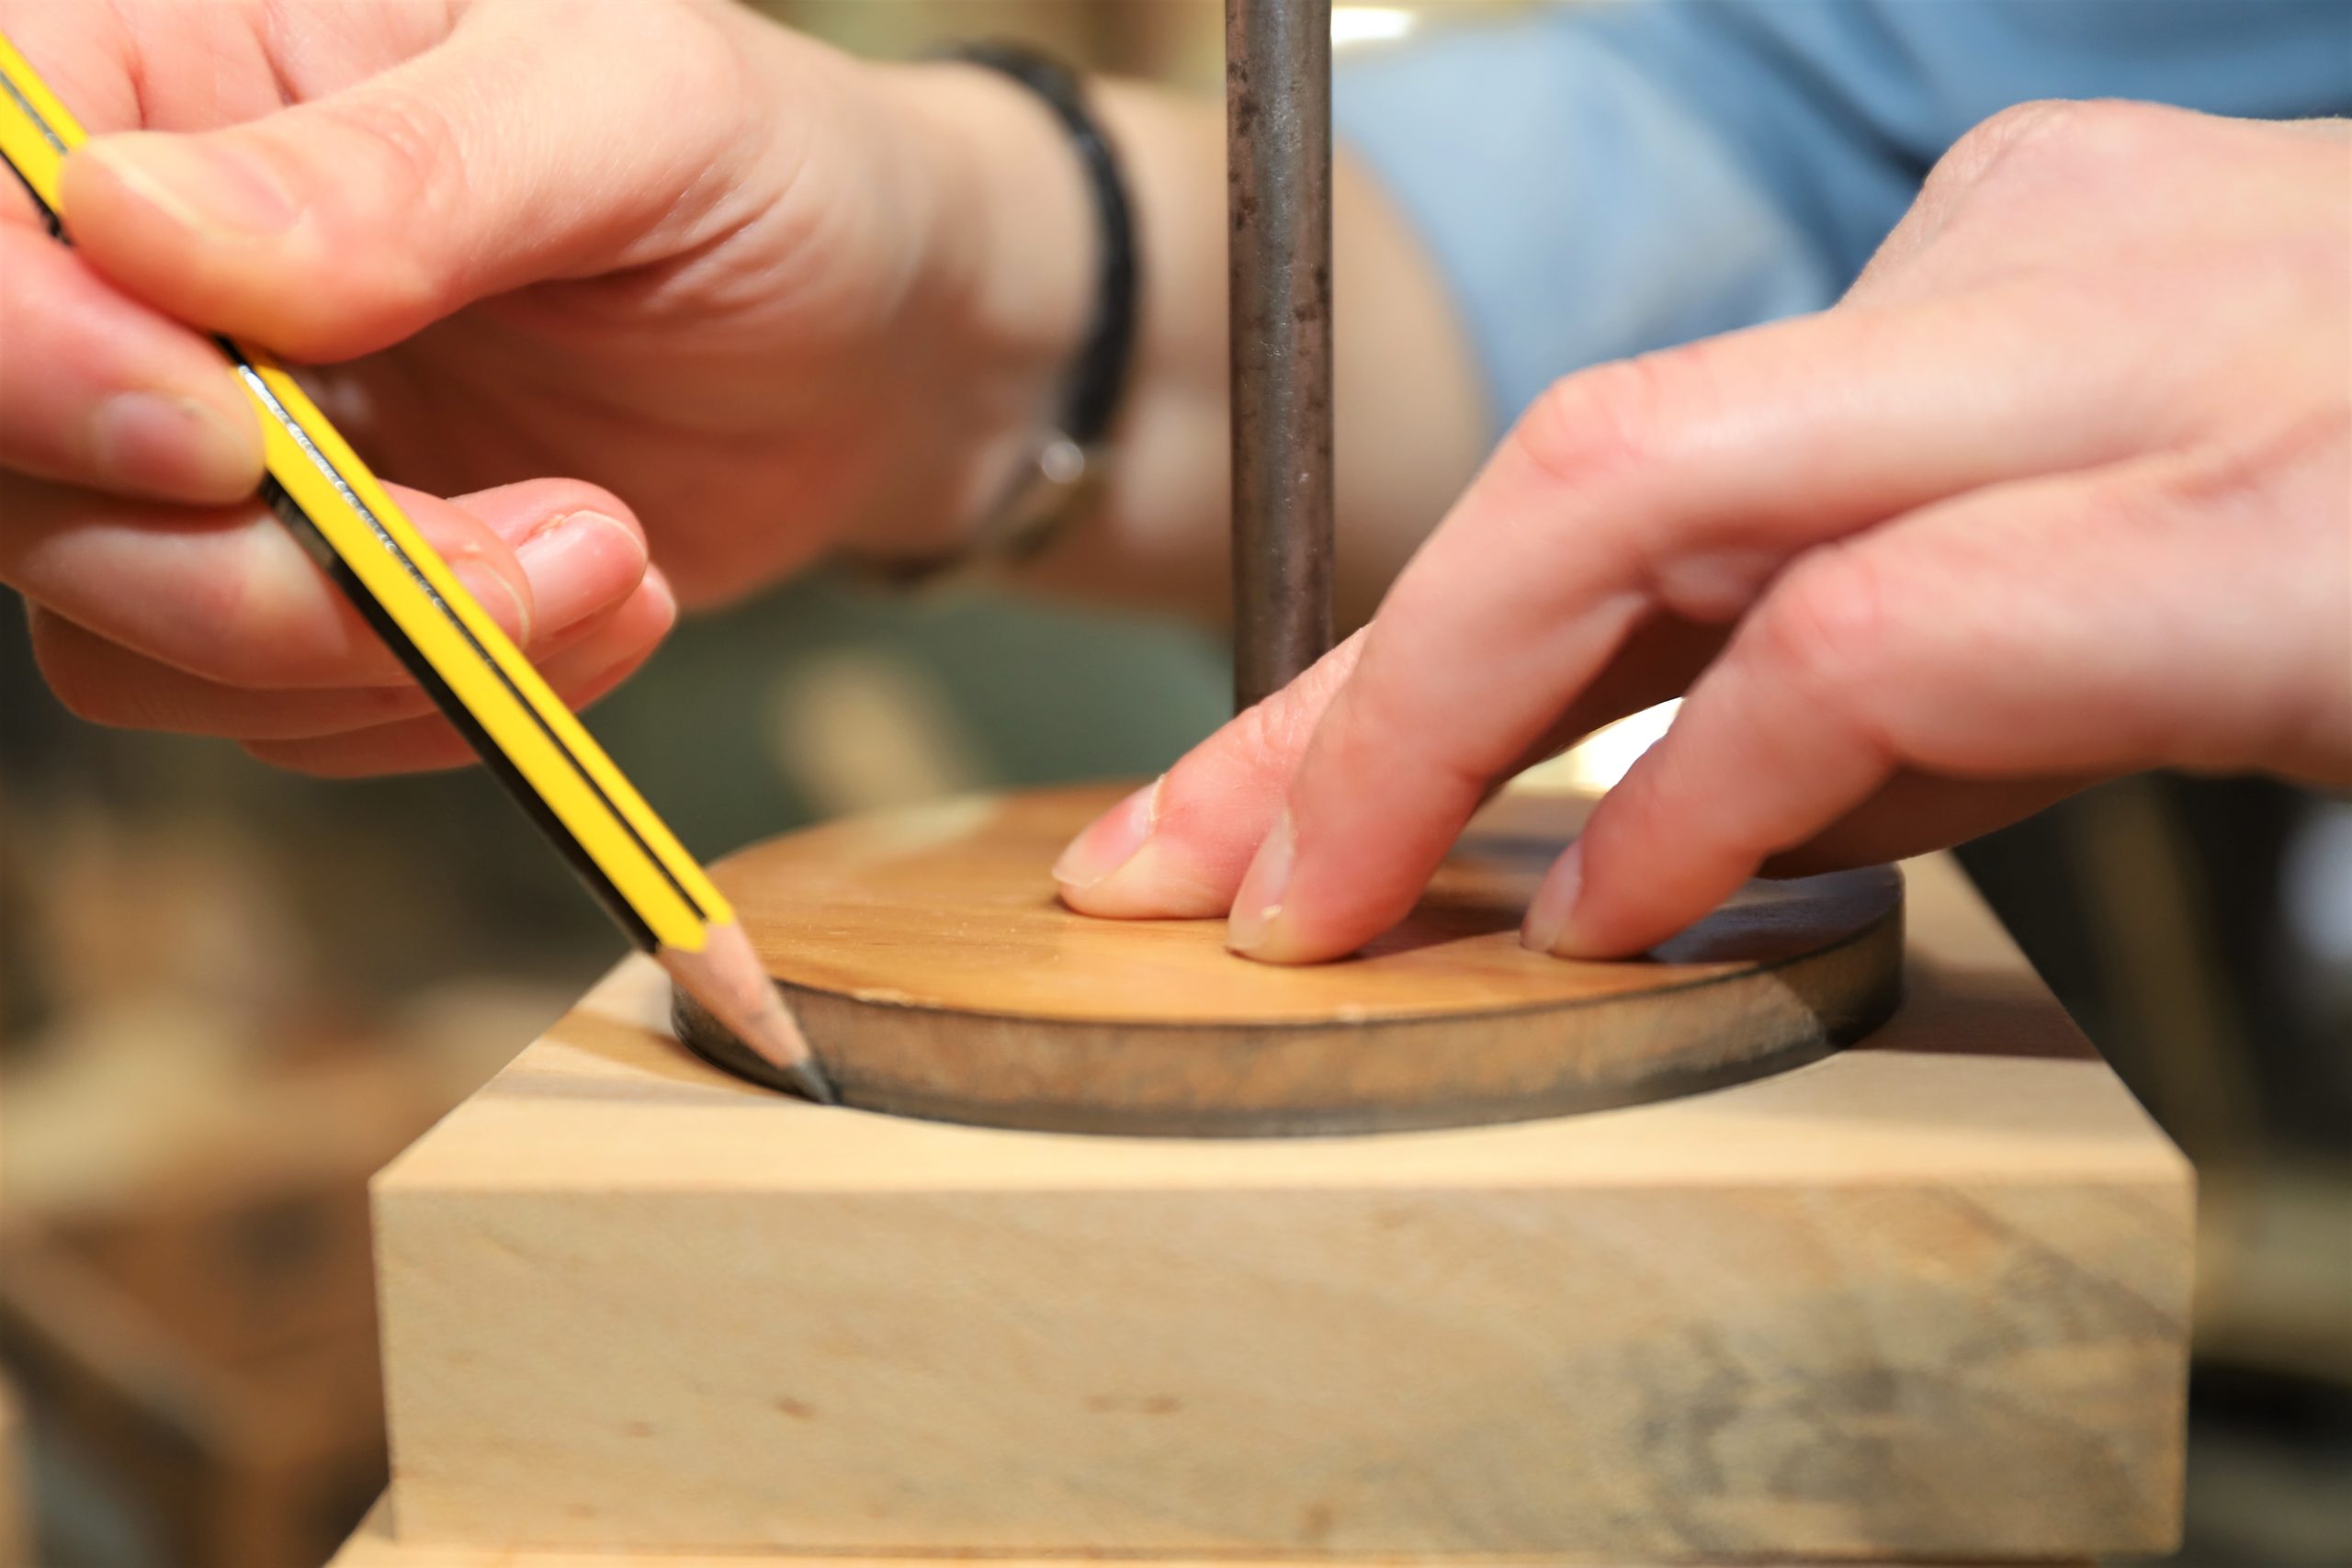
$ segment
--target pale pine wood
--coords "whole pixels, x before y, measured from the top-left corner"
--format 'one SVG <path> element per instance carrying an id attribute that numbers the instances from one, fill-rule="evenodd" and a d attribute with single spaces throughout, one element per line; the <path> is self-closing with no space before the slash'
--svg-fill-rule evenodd
<path id="1" fill-rule="evenodd" d="M 2164 1550 L 2177 1520 L 2191 1202 L 2188 1168 L 2081 1039 L 1946 861 L 1913 866 L 1910 1000 L 1862 1047 L 1722 1090 L 1586 1116 L 1435 1133 L 1248 1141 L 1084 1137 L 955 1126 L 812 1107 L 724 1077 L 667 1037 L 660 971 L 632 960 L 379 1179 L 376 1201 L 400 1535 L 407 1546 L 681 1551 L 1510 1557 L 2049 1557 Z"/>
<path id="2" fill-rule="evenodd" d="M 379 1503 L 326 1568 L 971 1568 L 977 1560 L 992 1568 L 1069 1568 L 1073 1558 L 950 1557 L 825 1557 L 797 1553 L 690 1552 L 550 1549 L 517 1550 L 400 1540 L 394 1532 L 388 1500 Z M 1148 1568 L 1297 1568 L 1298 1557 L 1216 1557 L 1187 1560 L 1154 1559 Z M 2092 1568 L 2087 1560 L 2023 1562 L 2013 1560 L 1998 1564 L 1944 1560 L 1933 1568 Z M 1547 1556 L 1541 1560 L 1549 1568 L 1665 1568 L 1657 1562 Z M 1777 1559 L 1770 1568 L 1902 1568 L 1887 1560 L 1871 1562 Z M 1364 1560 L 1360 1568 L 1396 1568 L 1392 1560 Z M 1318 1568 L 1349 1568 L 1333 1559 L 1317 1559 Z M 1732 1559 L 1696 1568 L 1740 1568 Z"/>
<path id="3" fill-rule="evenodd" d="M 1046 870 L 1060 846 L 1130 787 L 1117 784 L 952 800 L 833 822 L 743 851 L 714 869 L 841 1094 L 853 1106 L 995 1125 L 1094 1132 L 1229 1134 L 1375 1131 L 1523 1119 L 1615 1106 L 1715 1086 L 1809 1060 L 1874 1028 L 1894 1007 L 1901 962 L 1900 879 L 1887 867 L 1748 886 L 1724 907 L 1640 963 L 1569 963 L 1525 951 L 1517 941 L 1521 910 L 1589 807 L 1580 797 L 1507 796 L 1471 828 L 1409 919 L 1345 962 L 1303 968 L 1257 964 L 1225 950 L 1223 921 L 1090 919 L 1061 906 Z M 763 1082 L 775 1075 L 683 996 L 677 1021 L 684 1039 L 720 1065 Z"/>

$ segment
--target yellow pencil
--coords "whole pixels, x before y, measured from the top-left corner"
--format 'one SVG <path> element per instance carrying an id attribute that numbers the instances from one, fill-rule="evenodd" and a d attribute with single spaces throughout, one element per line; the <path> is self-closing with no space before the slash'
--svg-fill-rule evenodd
<path id="1" fill-rule="evenodd" d="M 267 355 L 218 335 L 214 338 L 262 417 L 267 473 L 262 496 L 433 698 L 633 939 L 658 958 L 681 986 L 810 1099 L 831 1102 L 830 1085 L 718 888 L 495 623 L 482 611 L 300 386 Z M 0 33 L 0 154 L 30 193 L 54 234 L 66 239 L 56 204 L 59 166 L 85 133 L 5 36 Z"/>

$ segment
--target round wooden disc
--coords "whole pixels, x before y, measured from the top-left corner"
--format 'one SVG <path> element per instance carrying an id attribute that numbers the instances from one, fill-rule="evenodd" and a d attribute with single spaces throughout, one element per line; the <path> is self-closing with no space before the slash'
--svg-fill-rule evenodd
<path id="1" fill-rule="evenodd" d="M 719 863 L 715 874 L 848 1105 L 956 1122 L 1069 1131 L 1227 1135 L 1367 1131 L 1514 1120 L 1626 1104 L 1731 1082 L 1812 1059 L 1868 1032 L 1891 1012 L 1899 988 L 1901 879 L 1888 867 L 1748 886 L 1724 909 L 1640 961 L 1578 964 L 1524 952 L 1516 938 L 1523 907 L 1588 804 L 1569 797 L 1507 795 L 1479 818 L 1408 920 L 1351 959 L 1310 968 L 1266 966 L 1227 953 L 1221 921 L 1108 921 L 1079 916 L 1060 905 L 1046 869 L 1071 835 L 1122 795 L 1122 786 L 1093 786 L 966 799 L 846 819 L 759 844 Z M 762 1064 L 681 998 L 681 1037 L 717 1064 L 763 1082 Z"/>

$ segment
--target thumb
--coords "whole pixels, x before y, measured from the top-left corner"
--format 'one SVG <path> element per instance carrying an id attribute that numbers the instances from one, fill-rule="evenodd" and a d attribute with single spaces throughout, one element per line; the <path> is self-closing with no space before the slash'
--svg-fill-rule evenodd
<path id="1" fill-rule="evenodd" d="M 753 111 L 747 94 L 713 91 L 709 77 L 738 81 L 742 72 L 706 57 L 729 46 L 712 29 L 673 25 L 676 39 L 647 39 L 636 7 L 583 6 L 551 27 L 547 7 L 476 9 L 433 48 L 341 91 L 225 129 L 193 134 L 133 132 L 92 140 L 65 160 L 60 201 L 67 229 L 91 263 L 120 286 L 185 321 L 252 339 L 294 359 L 332 362 L 386 346 L 475 299 L 536 281 L 650 261 L 689 242 L 695 223 L 732 184 L 725 165 L 754 140 L 736 119 Z"/>

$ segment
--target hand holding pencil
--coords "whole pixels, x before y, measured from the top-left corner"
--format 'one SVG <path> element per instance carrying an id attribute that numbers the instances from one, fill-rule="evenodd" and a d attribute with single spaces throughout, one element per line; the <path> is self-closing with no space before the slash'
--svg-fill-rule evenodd
<path id="1" fill-rule="evenodd" d="M 268 355 L 219 334 L 210 339 L 260 425 L 262 502 L 575 870 L 626 931 L 667 967 L 681 986 L 799 1091 L 823 1102 L 831 1089 L 718 891 L 494 620 L 290 375 Z M 78 120 L 5 35 L 0 35 L 0 158 L 21 184 L 40 225 L 57 241 L 71 242 L 63 192 L 66 159 L 85 139 Z M 152 395 L 128 407 L 120 397 L 101 407 L 88 434 L 101 459 L 121 446 L 152 474 L 171 472 L 153 441 L 172 425 L 220 412 Z M 5 536 L 14 565 L 30 561 L 35 581 L 58 570 L 35 516 L 30 530 L 12 513 Z M 268 584 L 237 580 L 226 585 L 232 612 L 268 591 Z M 10 261 L 24 264 L 40 252 L 17 233 Z M 231 490 L 234 473 L 180 475 Z M 53 269 L 47 276 L 63 290 L 70 274 Z"/>
<path id="2" fill-rule="evenodd" d="M 342 8 L 328 28 L 315 6 L 0 0 L 0 24 L 94 136 L 62 172 L 75 250 L 54 247 L 10 180 L 0 183 L 0 578 L 30 600 L 45 672 L 76 709 L 99 721 L 231 737 L 270 763 L 337 776 L 463 764 L 473 753 L 257 506 L 261 426 L 198 324 L 261 344 L 296 363 L 337 424 L 395 486 L 401 506 L 569 704 L 581 706 L 629 674 L 686 604 L 743 595 L 836 547 L 889 549 L 893 529 L 959 525 L 1002 483 L 1061 352 L 1024 321 L 976 321 L 936 240 L 950 224 L 926 124 L 883 101 L 890 77 L 728 6 L 488 0 L 461 9 L 393 3 Z M 1057 130 L 1038 117 L 1037 157 L 1071 182 L 1072 272 L 1082 272 L 1085 210 Z M 1012 118 L 1035 113 L 1013 87 L 975 80 Z"/>

